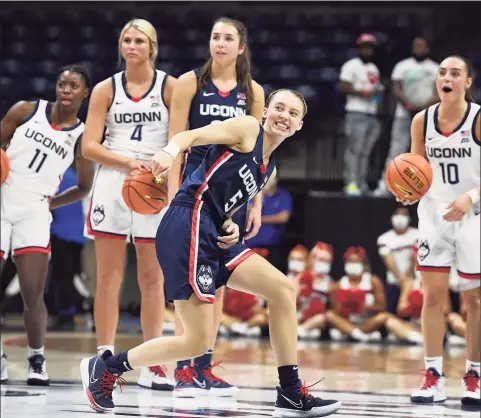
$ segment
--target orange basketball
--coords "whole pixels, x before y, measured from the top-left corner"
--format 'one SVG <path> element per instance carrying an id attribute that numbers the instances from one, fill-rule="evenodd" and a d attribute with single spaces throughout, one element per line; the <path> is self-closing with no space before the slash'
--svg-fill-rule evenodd
<path id="1" fill-rule="evenodd" d="M 430 188 L 432 181 L 433 174 L 432 169 L 428 161 L 420 155 L 409 153 L 404 153 L 394 158 L 387 167 L 386 174 L 386 184 L 391 193 L 402 200 L 414 201 L 420 199 Z"/>
<path id="2" fill-rule="evenodd" d="M 144 169 L 143 170 L 135 169 L 130 172 L 125 179 L 122 188 L 122 196 L 127 206 L 132 210 L 138 213 L 147 215 L 160 212 L 168 203 L 168 196 L 166 180 L 164 179 L 157 181 L 150 170 Z"/>
<path id="3" fill-rule="evenodd" d="M 6 179 L 8 176 L 10 169 L 10 163 L 7 155 L 4 149 L 1 149 L 1 153 L 0 172 L 0 184 L 3 184 Z"/>

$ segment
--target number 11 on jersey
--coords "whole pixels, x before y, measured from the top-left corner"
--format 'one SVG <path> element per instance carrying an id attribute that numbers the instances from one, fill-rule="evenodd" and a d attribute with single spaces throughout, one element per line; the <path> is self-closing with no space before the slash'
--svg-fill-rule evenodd
<path id="1" fill-rule="evenodd" d="M 132 140 L 141 141 L 142 139 L 142 125 L 137 125 L 134 130 L 132 134 L 130 139 Z"/>

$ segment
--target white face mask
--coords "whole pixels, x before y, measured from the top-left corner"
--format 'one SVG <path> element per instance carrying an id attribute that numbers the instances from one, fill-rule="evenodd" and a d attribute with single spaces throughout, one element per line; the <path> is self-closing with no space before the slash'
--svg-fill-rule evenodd
<path id="1" fill-rule="evenodd" d="M 314 274 L 319 275 L 323 274 L 327 274 L 330 272 L 331 268 L 331 264 L 325 261 L 316 261 L 313 266 Z"/>
<path id="2" fill-rule="evenodd" d="M 347 262 L 344 267 L 346 274 L 349 276 L 361 276 L 364 270 L 364 266 L 362 263 L 354 262 Z"/>
<path id="3" fill-rule="evenodd" d="M 397 215 L 393 215 L 391 219 L 393 227 L 396 229 L 401 230 L 406 229 L 409 225 L 410 219 L 407 215 L 395 214 Z"/>
<path id="4" fill-rule="evenodd" d="M 292 272 L 301 272 L 305 270 L 305 262 L 301 260 L 289 260 L 288 263 L 288 270 Z"/>

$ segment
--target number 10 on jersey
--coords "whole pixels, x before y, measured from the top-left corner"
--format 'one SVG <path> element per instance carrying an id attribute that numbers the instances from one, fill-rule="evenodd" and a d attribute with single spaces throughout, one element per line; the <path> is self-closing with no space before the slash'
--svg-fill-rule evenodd
<path id="1" fill-rule="evenodd" d="M 135 127 L 130 139 L 132 140 L 141 141 L 142 139 L 142 125 L 138 125 Z"/>

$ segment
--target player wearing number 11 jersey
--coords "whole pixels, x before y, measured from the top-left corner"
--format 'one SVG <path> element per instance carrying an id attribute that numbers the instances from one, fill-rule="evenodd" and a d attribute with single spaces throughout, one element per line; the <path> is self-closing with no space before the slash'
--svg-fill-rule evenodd
<path id="1" fill-rule="evenodd" d="M 93 90 L 88 113 L 82 150 L 85 156 L 99 164 L 93 188 L 90 208 L 86 221 L 86 228 L 89 235 L 94 237 L 97 259 L 97 285 L 94 309 L 97 338 L 97 350 L 99 354 L 107 349 L 113 351 L 118 320 L 120 287 L 124 274 L 125 251 L 127 241 L 133 241 L 136 249 L 139 287 L 142 295 L 141 310 L 141 321 L 144 339 L 148 340 L 161 336 L 165 305 L 162 273 L 156 259 L 154 239 L 163 213 L 144 215 L 134 212 L 127 207 L 122 196 L 122 185 L 127 174 L 133 169 L 144 167 L 152 156 L 167 144 L 170 100 L 175 79 L 154 67 L 158 49 L 156 29 L 146 20 L 136 19 L 125 24 L 119 38 L 119 55 L 125 62 L 125 70 L 98 84 Z M 156 366 L 142 369 L 138 383 L 142 386 L 154 389 L 172 389 L 173 385 L 168 382 L 163 368 Z"/>
<path id="2" fill-rule="evenodd" d="M 47 322 L 47 313 L 43 297 L 48 265 L 48 255 L 50 251 L 50 226 L 52 218 L 49 210 L 80 200 L 88 194 L 92 184 L 94 169 L 91 162 L 82 158 L 77 150 L 84 128 L 77 116 L 82 103 L 89 93 L 89 75 L 82 66 L 66 66 L 59 71 L 56 83 L 56 102 L 52 104 L 44 100 L 32 102 L 21 101 L 14 105 L 1 121 L 1 146 L 8 144 L 7 153 L 11 168 L 9 175 L 1 187 L 1 269 L 6 258 L 12 253 L 16 264 L 24 306 L 24 317 L 28 343 L 28 384 L 47 386 L 49 382 L 44 355 L 44 340 Z M 63 175 L 75 159 L 78 176 L 78 185 L 55 196 Z M 7 380 L 6 362 L 2 348 L 1 381 Z"/>

